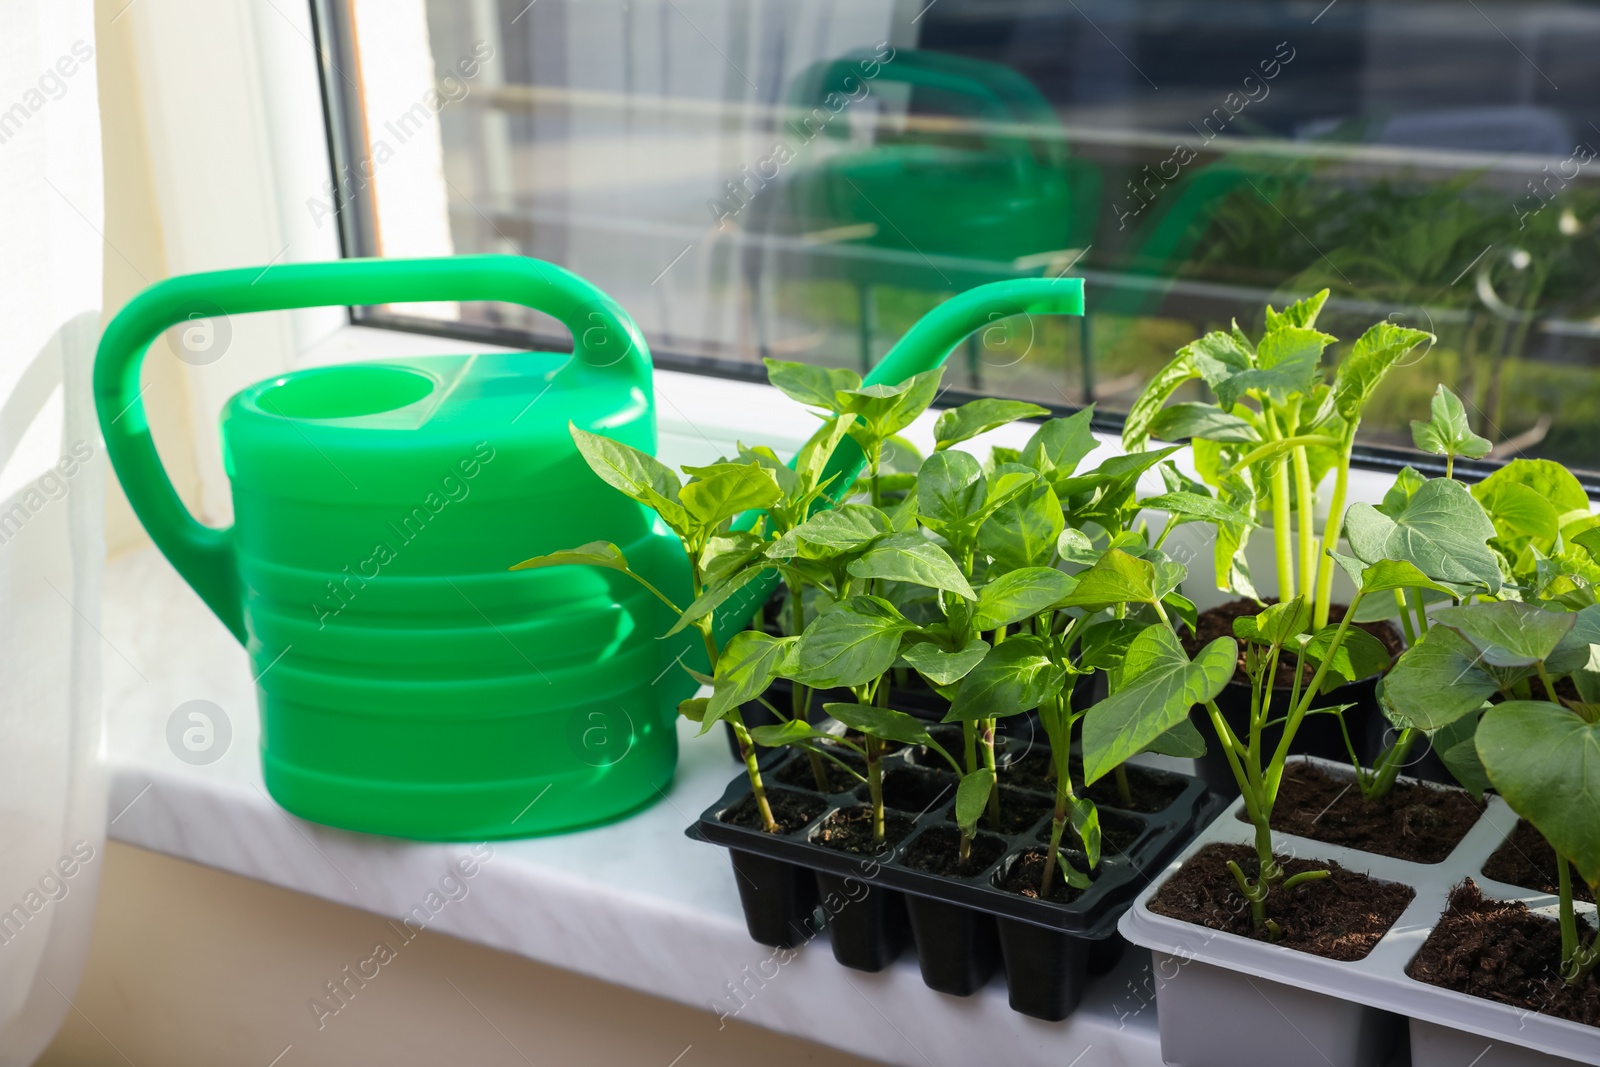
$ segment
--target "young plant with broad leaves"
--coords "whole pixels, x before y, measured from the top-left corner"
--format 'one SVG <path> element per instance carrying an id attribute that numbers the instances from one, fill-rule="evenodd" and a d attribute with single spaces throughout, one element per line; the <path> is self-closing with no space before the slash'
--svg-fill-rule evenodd
<path id="1" fill-rule="evenodd" d="M 1278 600 L 1287 602 L 1299 594 L 1310 608 L 1309 628 L 1320 631 L 1331 619 L 1333 560 L 1321 550 L 1337 548 L 1345 527 L 1349 470 L 1362 413 L 1388 372 L 1433 336 L 1383 321 L 1365 331 L 1328 375 L 1323 352 L 1336 338 L 1315 328 L 1329 292 L 1324 290 L 1279 312 L 1266 308 L 1264 334 L 1253 343 L 1235 323 L 1229 332 L 1215 331 L 1184 347 L 1149 383 L 1126 419 L 1123 441 L 1130 453 L 1146 447 L 1150 439 L 1192 440 L 1197 470 L 1223 504 L 1250 517 L 1260 510 L 1270 516 L 1274 541 Z M 1244 555 L 1250 524 L 1216 522 L 1215 562 L 1218 587 L 1259 601 Z M 1333 483 L 1327 518 L 1319 537 L 1315 522 L 1318 487 L 1331 472 Z M 1171 401 L 1181 387 L 1193 380 L 1204 381 L 1215 402 Z"/>
<path id="2" fill-rule="evenodd" d="M 1600 657 L 1600 609 L 1587 586 L 1588 606 L 1577 607 L 1571 594 L 1534 603 L 1513 600 L 1483 601 L 1434 610 L 1428 634 L 1395 666 L 1386 698 L 1403 719 L 1430 730 L 1446 762 L 1462 783 L 1477 792 L 1491 786 L 1547 840 L 1557 857 L 1562 978 L 1573 985 L 1583 982 L 1600 962 L 1600 942 L 1582 932 L 1574 913 L 1572 869 L 1594 893 L 1600 890 Z"/>

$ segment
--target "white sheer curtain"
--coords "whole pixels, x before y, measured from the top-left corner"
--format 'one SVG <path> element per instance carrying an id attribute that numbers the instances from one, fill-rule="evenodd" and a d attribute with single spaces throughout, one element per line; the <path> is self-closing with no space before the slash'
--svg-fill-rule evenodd
<path id="1" fill-rule="evenodd" d="M 0 323 L 0 629 L 0 1065 L 29 1064 L 41 1053 L 70 1009 L 87 947 L 103 853 L 106 820 L 99 683 L 99 580 L 104 551 L 102 524 L 103 462 L 91 401 L 90 373 L 99 323 L 103 205 L 92 0 L 14 0 L 0 5 Z"/>

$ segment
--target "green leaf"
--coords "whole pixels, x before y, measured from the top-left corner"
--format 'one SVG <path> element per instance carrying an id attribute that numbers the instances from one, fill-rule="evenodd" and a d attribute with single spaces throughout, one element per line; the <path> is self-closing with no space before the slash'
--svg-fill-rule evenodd
<path id="1" fill-rule="evenodd" d="M 854 422 L 854 416 L 845 415 L 827 420 L 819 430 L 809 438 L 796 455 L 793 469 L 806 487 L 818 486 L 829 461 L 842 441 L 848 436 L 848 431 Z"/>
<path id="2" fill-rule="evenodd" d="M 996 772 L 987 768 L 981 768 L 962 777 L 956 793 L 955 812 L 957 824 L 964 833 L 971 834 L 985 811 L 991 790 L 995 787 Z"/>
<path id="3" fill-rule="evenodd" d="M 1080 461 L 1099 446 L 1090 428 L 1095 408 L 1092 404 L 1068 417 L 1051 419 L 1040 425 L 1023 448 L 1018 458 L 1019 463 L 1043 474 L 1071 475 Z"/>
<path id="4" fill-rule="evenodd" d="M 1594 527 L 1573 535 L 1569 540 L 1585 550 L 1593 560 L 1600 561 L 1600 527 Z"/>
<path id="5" fill-rule="evenodd" d="M 1437 609 L 1432 616 L 1436 624 L 1445 626 L 1457 632 L 1479 652 L 1484 663 L 1497 667 L 1528 667 L 1544 661 L 1556 650 L 1573 626 L 1575 617 L 1572 613 L 1549 611 L 1534 605 L 1513 601 L 1503 601 Z"/>
<path id="6" fill-rule="evenodd" d="M 1369 565 L 1383 559 L 1406 561 L 1435 581 L 1480 587 L 1493 594 L 1501 586 L 1501 567 L 1487 544 L 1495 529 L 1479 504 L 1460 483 L 1446 479 L 1432 479 L 1420 487 L 1393 518 L 1364 503 L 1352 504 L 1346 515 L 1346 535 L 1354 555 Z"/>
<path id="7" fill-rule="evenodd" d="M 1356 421 L 1386 375 L 1422 342 L 1435 340 L 1433 335 L 1384 321 L 1373 325 L 1356 342 L 1335 373 L 1332 396 L 1334 407 L 1347 420 Z"/>
<path id="8" fill-rule="evenodd" d="M 938 451 L 924 461 L 918 475 L 916 492 L 919 511 L 924 523 L 937 532 L 964 527 L 974 522 L 987 499 L 987 487 L 981 466 L 976 458 L 963 451 Z"/>
<path id="9" fill-rule="evenodd" d="M 1065 562 L 1086 565 L 1091 565 L 1099 559 L 1101 553 L 1094 546 L 1088 535 L 1075 528 L 1069 527 L 1063 530 L 1057 541 L 1057 552 Z"/>
<path id="10" fill-rule="evenodd" d="M 1078 665 L 1084 669 L 1106 670 L 1108 682 L 1113 690 L 1120 686 L 1120 672 L 1128 649 L 1134 638 L 1150 624 L 1141 620 L 1129 618 L 1120 619 L 1110 618 L 1096 623 L 1081 632 L 1078 653 Z"/>
<path id="11" fill-rule="evenodd" d="M 709 538 L 700 558 L 702 581 L 708 586 L 717 584 L 764 556 L 768 543 L 756 534 L 748 530 L 736 530 Z"/>
<path id="12" fill-rule="evenodd" d="M 1381 701 L 1389 718 L 1399 726 L 1412 726 L 1427 731 L 1437 730 L 1476 710 L 1499 689 L 1498 681 L 1480 665 L 1478 652 L 1468 641 L 1449 627 L 1436 624 L 1417 643 L 1403 653 L 1383 681 Z"/>
<path id="13" fill-rule="evenodd" d="M 982 398 L 942 412 L 935 425 L 936 448 L 941 451 L 991 430 L 1018 420 L 1049 415 L 1049 409 L 1028 402 L 990 398 Z"/>
<path id="14" fill-rule="evenodd" d="M 1506 484 L 1516 484 L 1526 487 L 1548 502 L 1559 516 L 1565 516 L 1572 512 L 1589 513 L 1588 497 L 1581 484 L 1573 474 L 1560 464 L 1551 460 L 1517 458 L 1472 487 L 1472 495 L 1481 502 L 1485 502 L 1497 495 Z"/>
<path id="15" fill-rule="evenodd" d="M 979 529 L 979 547 L 1003 567 L 1018 568 L 1049 565 L 1054 559 L 1058 539 L 1065 526 L 1061 505 L 1053 490 L 1040 478 L 994 510 Z"/>
<path id="16" fill-rule="evenodd" d="M 680 701 L 678 708 L 679 714 L 690 721 L 697 723 L 702 723 L 709 703 L 709 698 L 699 697 L 694 697 Z"/>
<path id="17" fill-rule="evenodd" d="M 1075 588 L 1076 582 L 1072 577 L 1052 567 L 1027 567 L 1003 573 L 979 591 L 973 626 L 981 632 L 1016 623 L 1052 608 Z"/>
<path id="18" fill-rule="evenodd" d="M 860 376 L 843 368 L 827 368 L 767 358 L 764 362 L 767 368 L 769 383 L 782 391 L 792 399 L 804 405 L 837 413 L 839 409 L 836 397 L 837 393 L 860 387 Z"/>
<path id="19" fill-rule="evenodd" d="M 1144 751 L 1175 757 L 1196 759 L 1204 756 L 1207 750 L 1204 737 L 1190 718 L 1185 718 L 1150 744 Z"/>
<path id="20" fill-rule="evenodd" d="M 1441 383 L 1437 387 L 1431 402 L 1431 419 L 1427 422 L 1412 420 L 1410 424 L 1415 447 L 1423 452 L 1450 457 L 1463 456 L 1476 459 L 1487 455 L 1492 448 L 1492 443 L 1471 430 L 1463 404 L 1455 394 Z"/>
<path id="21" fill-rule="evenodd" d="M 933 740 L 921 721 L 908 714 L 890 709 L 856 703 L 825 703 L 824 710 L 835 719 L 850 728 L 878 739 L 912 745 L 925 745 L 943 751 Z"/>
<path id="22" fill-rule="evenodd" d="M 1132 406 L 1124 421 L 1122 446 L 1130 454 L 1146 449 L 1150 437 L 1150 426 L 1157 414 L 1176 391 L 1186 383 L 1200 376 L 1189 345 L 1177 352 L 1174 358 L 1152 377 Z"/>
<path id="23" fill-rule="evenodd" d="M 1256 429 L 1243 418 L 1224 411 L 1215 405 L 1197 402 L 1186 402 L 1169 405 L 1150 422 L 1149 435 L 1164 441 L 1176 442 L 1196 437 L 1218 442 L 1237 443 L 1258 443 L 1262 439 Z"/>
<path id="24" fill-rule="evenodd" d="M 734 635 L 720 653 L 714 674 L 713 691 L 702 720 L 702 735 L 731 709 L 738 707 L 764 693 L 779 672 L 798 639 L 790 637 L 776 638 L 760 630 L 744 630 Z"/>
<path id="25" fill-rule="evenodd" d="M 898 658 L 902 635 L 917 628 L 886 600 L 872 596 L 853 596 L 816 617 L 805 629 L 794 652 L 788 677 L 814 688 L 829 688 L 865 684 L 881 676 Z"/>
<path id="26" fill-rule="evenodd" d="M 1270 331 L 1284 327 L 1296 327 L 1309 328 L 1313 326 L 1330 293 L 1330 289 L 1324 289 L 1285 308 L 1283 312 L 1277 312 L 1268 304 L 1265 313 L 1265 329 Z"/>
<path id="27" fill-rule="evenodd" d="M 1122 603 L 1153 603 L 1159 599 L 1157 570 L 1155 564 L 1117 549 L 1111 549 L 1102 554 L 1094 566 L 1078 575 L 1078 586 L 1060 605 L 1070 607 L 1081 607 L 1094 611 Z"/>
<path id="28" fill-rule="evenodd" d="M 1600 886 L 1600 724 L 1589 723 L 1565 708 L 1547 702 L 1511 701 L 1490 708 L 1481 719 L 1475 743 L 1490 781 L 1511 807 L 1537 829 L 1560 856 L 1571 860 L 1586 883 Z"/>
<path id="29" fill-rule="evenodd" d="M 1173 525 L 1180 525 L 1186 522 L 1200 520 L 1222 524 L 1255 525 L 1251 517 L 1211 497 L 1187 492 L 1171 492 L 1147 498 L 1140 502 L 1144 508 L 1165 511 L 1171 514 Z"/>
<path id="30" fill-rule="evenodd" d="M 961 650 L 954 652 L 946 652 L 931 642 L 921 642 L 908 646 L 901 654 L 901 658 L 932 684 L 938 686 L 952 685 L 970 673 L 986 655 L 990 646 L 982 638 L 973 637 Z"/>
<path id="31" fill-rule="evenodd" d="M 895 531 L 891 521 L 880 509 L 860 504 L 845 504 L 820 511 L 772 543 L 767 552 L 772 559 L 799 555 L 806 558 L 823 559 L 858 550 Z"/>
<path id="32" fill-rule="evenodd" d="M 726 463 L 698 469 L 703 472 L 679 490 L 679 500 L 691 516 L 704 527 L 714 527 L 746 510 L 768 508 L 782 499 L 783 493 L 773 473 L 758 464 L 741 464 Z"/>
<path id="33" fill-rule="evenodd" d="M 944 549 L 918 532 L 892 535 L 879 540 L 863 556 L 847 565 L 848 573 L 859 578 L 909 582 L 929 588 L 947 591 L 971 600 L 978 597 L 955 563 Z"/>
<path id="34" fill-rule="evenodd" d="M 1123 665 L 1123 688 L 1087 711 L 1083 721 L 1084 783 L 1093 783 L 1188 718 L 1192 707 L 1215 698 L 1236 671 L 1237 645 L 1232 638 L 1219 638 L 1206 645 L 1191 663 L 1174 633 L 1162 626 L 1151 626 L 1132 641 Z"/>
<path id="35" fill-rule="evenodd" d="M 755 743 L 768 748 L 778 748 L 794 745 L 809 747 L 805 742 L 836 742 L 838 738 L 817 729 L 804 720 L 796 719 L 787 722 L 750 728 L 748 732 Z"/>
<path id="36" fill-rule="evenodd" d="M 982 662 L 963 678 L 944 722 L 974 721 L 981 718 L 1010 716 L 1038 707 L 1046 698 L 1060 691 L 1065 678 L 1064 670 L 1053 662 L 1044 643 L 1030 635 L 1011 638 L 989 650 Z"/>
<path id="37" fill-rule="evenodd" d="M 562 550 L 522 561 L 508 568 L 514 571 L 572 564 L 590 565 L 625 572 L 630 572 L 628 563 L 621 550 L 611 542 L 595 541 L 575 548 Z"/>
<path id="38" fill-rule="evenodd" d="M 674 636 L 699 619 L 711 613 L 745 587 L 748 583 L 766 568 L 759 566 L 752 566 L 736 572 L 722 581 L 703 590 L 700 596 L 685 609 L 664 636 Z"/>
<path id="39" fill-rule="evenodd" d="M 1320 691 L 1324 695 L 1340 685 L 1369 678 L 1386 670 L 1390 666 L 1391 656 L 1383 643 L 1363 629 L 1351 625 L 1346 631 L 1328 666 Z M 1310 637 L 1301 651 L 1301 656 L 1318 666 L 1327 656 L 1339 627 L 1331 624 Z"/>
<path id="40" fill-rule="evenodd" d="M 1069 824 L 1082 845 L 1086 861 L 1091 868 L 1098 866 L 1101 857 L 1102 841 L 1102 833 L 1097 808 L 1094 803 L 1086 798 L 1074 797 L 1069 802 Z"/>
<path id="41" fill-rule="evenodd" d="M 1284 326 L 1268 332 L 1257 346 L 1257 368 L 1237 373 L 1213 388 L 1220 406 L 1230 411 L 1247 392 L 1252 390 L 1267 394 L 1280 403 L 1293 395 L 1308 395 L 1318 382 L 1320 358 L 1325 347 L 1336 338 L 1309 328 Z"/>
<path id="42" fill-rule="evenodd" d="M 849 432 L 865 448 L 900 432 L 926 410 L 936 396 L 944 368 L 942 366 L 916 375 L 897 386 L 876 385 L 859 387 L 837 393 L 839 410 L 856 414 L 860 420 Z"/>
<path id="43" fill-rule="evenodd" d="M 1349 556 L 1330 551 L 1329 553 L 1364 594 L 1411 588 L 1429 590 L 1454 597 L 1462 591 L 1433 581 L 1410 563 L 1397 560 L 1380 560 L 1369 566 Z M 1370 621 L 1359 618 L 1353 621 Z"/>
<path id="44" fill-rule="evenodd" d="M 1241 616 L 1234 619 L 1233 630 L 1236 638 L 1266 645 L 1287 645 L 1309 628 L 1312 621 L 1312 608 L 1303 594 L 1286 601 L 1270 605 L 1254 616 Z"/>
<path id="45" fill-rule="evenodd" d="M 1427 479 L 1413 467 L 1405 466 L 1397 475 L 1395 481 L 1386 492 L 1382 502 L 1377 506 L 1377 510 L 1392 518 L 1399 514 L 1413 495 L 1426 483 Z"/>
<path id="46" fill-rule="evenodd" d="M 1434 752 L 1460 784 L 1479 799 L 1491 785 L 1476 749 L 1476 733 L 1480 718 L 1479 714 L 1466 714 L 1430 733 L 1429 740 Z"/>
<path id="47" fill-rule="evenodd" d="M 588 432 L 569 421 L 569 431 L 579 451 L 589 466 L 602 480 L 631 498 L 654 509 L 668 525 L 682 535 L 688 527 L 686 514 L 678 501 L 681 481 L 672 469 L 646 453 L 606 437 Z"/>

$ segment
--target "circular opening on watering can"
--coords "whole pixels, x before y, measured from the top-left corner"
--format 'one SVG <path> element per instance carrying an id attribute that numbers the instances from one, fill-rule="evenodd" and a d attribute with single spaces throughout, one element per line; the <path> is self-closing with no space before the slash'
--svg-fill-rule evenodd
<path id="1" fill-rule="evenodd" d="M 258 398 L 259 407 L 270 413 L 296 419 L 332 419 L 365 416 L 405 407 L 429 395 L 435 387 L 435 381 L 427 375 L 401 367 L 373 364 L 358 364 L 307 371 L 287 378 L 263 391 Z"/>

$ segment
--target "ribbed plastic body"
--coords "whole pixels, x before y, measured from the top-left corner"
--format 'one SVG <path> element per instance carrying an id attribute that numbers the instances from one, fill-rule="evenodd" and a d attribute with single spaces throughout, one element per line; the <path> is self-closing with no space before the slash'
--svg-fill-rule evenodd
<path id="1" fill-rule="evenodd" d="M 545 832 L 616 817 L 656 797 L 670 780 L 676 757 L 674 705 L 695 686 L 683 671 L 662 672 L 689 641 L 657 641 L 670 624 L 660 604 L 624 575 L 585 566 L 508 572 L 523 558 L 593 540 L 615 540 L 642 573 L 687 593 L 682 549 L 640 506 L 602 484 L 576 452 L 567 420 L 653 452 L 656 433 L 648 399 L 562 354 L 518 353 L 417 359 L 306 370 L 244 389 L 224 409 L 222 432 L 235 509 L 234 539 L 247 639 L 261 702 L 265 782 L 277 802 L 301 817 L 354 829 L 416 837 L 478 839 Z"/>

